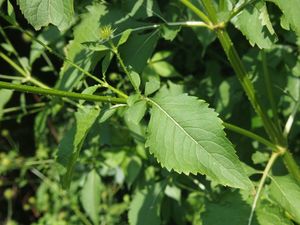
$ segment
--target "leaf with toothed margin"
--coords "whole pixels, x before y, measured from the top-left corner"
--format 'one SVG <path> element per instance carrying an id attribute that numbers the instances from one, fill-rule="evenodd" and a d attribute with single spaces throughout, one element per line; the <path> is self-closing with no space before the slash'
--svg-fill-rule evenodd
<path id="1" fill-rule="evenodd" d="M 195 174 L 199 173 L 207 175 L 210 179 L 220 184 L 238 188 L 247 189 L 252 187 L 251 183 L 244 171 L 231 143 L 226 137 L 222 123 L 217 114 L 213 109 L 209 108 L 207 103 L 194 97 L 183 94 L 183 95 L 158 97 L 149 100 L 152 105 L 151 117 L 148 128 L 148 135 L 146 145 L 161 164 L 169 170 L 175 170 L 176 172 L 188 174 L 190 173 Z"/>

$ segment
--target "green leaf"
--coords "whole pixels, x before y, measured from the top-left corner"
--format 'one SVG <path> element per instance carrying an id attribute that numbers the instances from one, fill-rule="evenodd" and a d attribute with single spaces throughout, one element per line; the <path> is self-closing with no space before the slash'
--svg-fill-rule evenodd
<path id="1" fill-rule="evenodd" d="M 83 90 L 82 93 L 83 94 L 88 94 L 92 95 L 100 86 L 101 85 L 92 85 L 94 86 L 90 86 Z M 79 100 L 79 104 L 82 105 L 85 101 L 86 100 Z"/>
<path id="2" fill-rule="evenodd" d="M 81 192 L 81 201 L 84 209 L 88 216 L 90 217 L 94 224 L 99 224 L 99 215 L 100 203 L 101 197 L 100 199 L 101 193 L 101 180 L 99 176 L 95 170 L 91 170 L 88 174 L 84 185 Z"/>
<path id="3" fill-rule="evenodd" d="M 270 2 L 272 2 L 276 4 L 281 10 L 282 11 L 286 21 L 288 22 L 291 28 L 295 31 L 298 36 L 300 36 L 300 19 L 299 15 L 300 7 L 300 0 L 289 0 L 288 2 L 285 0 L 270 0 Z"/>
<path id="4" fill-rule="evenodd" d="M 148 96 L 155 92 L 156 91 L 160 88 L 160 83 L 159 79 L 158 79 L 154 77 L 149 77 L 149 81 L 146 82 L 145 87 L 145 95 Z"/>
<path id="5" fill-rule="evenodd" d="M 129 224 L 132 225 L 159 225 L 161 224 L 160 215 L 160 206 L 163 195 L 162 195 L 164 187 L 165 186 L 161 183 L 155 183 L 157 184 L 153 184 L 149 185 L 144 189 L 136 193 L 130 205 L 129 213 L 128 214 Z"/>
<path id="6" fill-rule="evenodd" d="M 169 170 L 173 169 L 177 172 L 187 174 L 191 173 L 195 174 L 200 173 L 206 175 L 215 182 L 237 188 L 248 189 L 252 187 L 251 183 L 246 175 L 230 141 L 226 138 L 221 121 L 213 110 L 209 108 L 207 103 L 194 97 L 185 95 L 167 96 L 150 100 L 153 106 L 148 131 L 149 135 L 146 144 L 160 163 Z"/>
<path id="7" fill-rule="evenodd" d="M 138 124 L 144 116 L 146 111 L 147 107 L 146 101 L 142 100 L 135 103 L 131 106 L 129 106 L 125 114 L 127 120 L 133 122 L 134 124 Z"/>
<path id="8" fill-rule="evenodd" d="M 62 31 L 69 27 L 73 18 L 74 11 L 73 6 L 73 0 L 63 0 L 65 1 L 57 0 L 18 0 L 18 3 L 23 14 L 30 24 L 37 30 L 41 29 L 41 27 L 49 25 L 50 23 L 58 27 Z"/>
<path id="9" fill-rule="evenodd" d="M 277 177 L 273 177 L 270 189 L 272 197 L 276 200 L 279 205 L 289 213 L 296 222 L 300 223 L 300 212 L 299 208 L 300 204 L 300 187 L 295 180 L 291 177 L 287 175 L 288 176 Z"/>
<path id="10" fill-rule="evenodd" d="M 108 47 L 101 42 L 97 41 L 87 41 L 89 42 L 85 42 L 81 43 L 84 47 L 90 50 L 95 51 L 105 51 L 109 50 L 109 47 Z"/>
<path id="11" fill-rule="evenodd" d="M 117 47 L 125 43 L 128 39 L 132 31 L 132 29 L 128 29 L 123 32 L 122 33 L 120 40 L 118 42 Z"/>
<path id="12" fill-rule="evenodd" d="M 130 71 L 129 75 L 130 77 L 130 81 L 131 79 L 133 86 L 136 88 L 134 89 L 139 89 L 140 84 L 141 82 L 140 77 L 138 73 L 134 71 Z"/>
<path id="13" fill-rule="evenodd" d="M 268 13 L 264 2 L 258 2 L 255 4 L 249 4 L 242 12 L 232 19 L 233 24 L 244 34 L 249 41 L 252 46 L 256 45 L 260 48 L 271 48 L 276 40 L 276 36 L 273 29 L 269 19 Z"/>
<path id="14" fill-rule="evenodd" d="M 251 211 L 251 207 L 244 201 L 239 193 L 237 191 L 231 192 L 223 193 L 217 201 L 211 202 L 206 201 L 205 208 L 205 212 L 200 215 L 204 225 L 230 225 L 247 225 L 248 219 Z M 255 216 L 252 225 L 258 225 L 256 218 Z"/>
<path id="15" fill-rule="evenodd" d="M 146 65 L 147 61 L 152 54 L 156 46 L 157 42 L 159 38 L 159 35 L 157 31 L 152 31 L 154 32 L 144 34 L 132 33 L 128 39 L 126 43 L 119 47 L 120 54 L 122 59 L 123 59 L 126 66 L 132 66 L 135 71 L 139 73 L 143 71 L 143 70 Z"/>
<path id="16" fill-rule="evenodd" d="M 0 119 L 1 119 L 3 115 L 3 111 L 4 107 L 10 99 L 12 97 L 13 91 L 11 90 L 4 89 L 0 89 Z"/>
<path id="17" fill-rule="evenodd" d="M 179 76 L 179 74 L 176 70 L 173 65 L 172 65 L 166 61 L 153 61 L 155 62 L 150 62 L 145 69 L 146 70 L 148 70 L 144 72 L 154 75 L 157 74 L 161 76 L 161 77 L 165 77 L 167 78 Z"/>
<path id="18" fill-rule="evenodd" d="M 276 205 L 273 205 L 269 203 L 263 202 L 262 202 L 256 210 L 257 219 L 261 225 L 272 225 L 276 224 L 285 225 L 293 225 L 293 223 L 285 216 L 283 211 Z"/>
<path id="19" fill-rule="evenodd" d="M 77 159 L 79 155 L 82 145 L 87 134 L 93 124 L 98 116 L 100 111 L 99 109 L 92 107 L 87 107 L 78 110 L 75 115 L 75 123 L 72 127 L 66 134 L 63 138 L 59 145 L 58 149 L 57 158 L 57 162 L 62 165 L 64 169 L 62 172 L 63 173 L 62 178 L 62 183 L 63 187 L 68 188 L 70 184 L 74 167 Z"/>

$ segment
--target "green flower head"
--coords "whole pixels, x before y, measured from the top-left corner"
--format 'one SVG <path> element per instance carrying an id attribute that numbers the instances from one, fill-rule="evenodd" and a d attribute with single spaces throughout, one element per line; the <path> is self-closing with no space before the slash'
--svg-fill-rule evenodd
<path id="1" fill-rule="evenodd" d="M 103 40 L 107 40 L 111 38 L 112 37 L 115 30 L 113 29 L 112 29 L 111 25 L 104 25 L 106 26 L 102 26 L 100 29 L 100 39 Z"/>

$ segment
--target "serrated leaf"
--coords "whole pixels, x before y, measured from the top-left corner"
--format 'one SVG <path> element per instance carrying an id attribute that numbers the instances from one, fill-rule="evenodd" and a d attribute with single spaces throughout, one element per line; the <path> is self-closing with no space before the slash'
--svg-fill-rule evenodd
<path id="1" fill-rule="evenodd" d="M 300 0 L 289 0 L 288 2 L 285 0 L 271 0 L 269 1 L 274 3 L 280 8 L 284 15 L 285 19 L 289 23 L 291 28 L 295 31 L 298 36 L 300 35 L 300 19 L 299 15 L 300 7 Z"/>
<path id="2" fill-rule="evenodd" d="M 160 212 L 160 206 L 163 195 L 162 195 L 164 187 L 165 186 L 161 183 L 155 183 L 157 184 L 153 184 L 149 185 L 144 189 L 136 193 L 130 205 L 129 213 L 128 214 L 129 224 L 132 225 L 159 225 L 161 224 L 160 215 L 159 210 Z"/>
<path id="3" fill-rule="evenodd" d="M 57 0 L 18 0 L 18 3 L 22 12 L 24 16 L 31 25 L 37 30 L 41 29 L 41 27 L 46 26 L 51 23 L 59 28 L 59 30 L 65 30 L 70 24 L 72 20 L 74 12 L 73 5 L 73 0 L 63 0 L 65 1 Z"/>
<path id="4" fill-rule="evenodd" d="M 134 124 L 138 124 L 144 116 L 145 112 L 146 112 L 147 106 L 146 101 L 142 100 L 135 103 L 133 105 L 128 108 L 125 114 L 127 120 L 133 122 Z"/>
<path id="5" fill-rule="evenodd" d="M 267 12 L 266 7 L 264 2 L 258 2 L 255 4 L 249 4 L 242 12 L 232 19 L 232 21 L 236 28 L 240 30 L 246 37 L 249 41 L 252 46 L 256 45 L 260 48 L 271 48 L 276 40 L 276 36 L 273 29 L 268 17 L 269 17 Z"/>
<path id="6" fill-rule="evenodd" d="M 300 212 L 299 208 L 300 204 L 300 187 L 297 183 L 291 176 L 287 175 L 288 176 L 274 177 L 273 176 L 272 182 L 270 188 L 271 194 L 272 196 L 282 208 L 288 212 L 296 222 L 300 223 Z"/>
<path id="7" fill-rule="evenodd" d="M 64 169 L 62 172 L 62 183 L 63 187 L 68 188 L 70 184 L 74 167 L 83 143 L 86 136 L 91 127 L 95 121 L 99 114 L 100 110 L 93 107 L 87 107 L 78 110 L 75 115 L 75 123 L 69 131 L 67 132 L 58 146 L 57 161 Z"/>
<path id="8" fill-rule="evenodd" d="M 251 188 L 251 183 L 246 175 L 230 141 L 226 138 L 221 121 L 213 110 L 209 108 L 207 103 L 194 97 L 185 95 L 167 96 L 150 100 L 153 106 L 151 113 L 151 117 L 148 129 L 149 134 L 146 144 L 160 163 L 169 170 L 175 170 L 176 172 L 188 174 L 191 173 L 195 174 L 199 173 L 204 174 L 217 183 L 233 187 L 245 189 Z"/>
<path id="9" fill-rule="evenodd" d="M 99 224 L 99 211 L 101 191 L 101 180 L 99 176 L 95 170 L 91 170 L 88 174 L 84 185 L 81 192 L 81 202 L 85 211 L 89 217 L 90 217 L 94 224 Z"/>

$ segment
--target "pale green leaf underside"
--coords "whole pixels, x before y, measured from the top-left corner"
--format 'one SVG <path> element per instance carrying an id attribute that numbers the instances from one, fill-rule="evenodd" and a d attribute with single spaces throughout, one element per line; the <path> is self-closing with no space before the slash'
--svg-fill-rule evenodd
<path id="1" fill-rule="evenodd" d="M 278 203 L 281 207 L 285 209 L 293 218 L 296 222 L 300 223 L 300 212 L 299 208 L 300 204 L 300 187 L 292 177 L 288 176 L 283 176 L 281 177 L 273 177 L 271 185 L 271 193 L 273 197 Z"/>
<path id="2" fill-rule="evenodd" d="M 74 12 L 73 5 L 73 0 L 19 0 L 18 3 L 22 12 L 24 16 L 33 27 L 38 31 L 41 27 L 49 25 L 50 23 L 56 26 L 61 30 L 66 29 L 70 24 L 73 17 Z"/>
<path id="3" fill-rule="evenodd" d="M 247 189 L 251 187 L 251 182 L 247 177 L 235 152 L 232 145 L 225 135 L 221 121 L 213 110 L 209 108 L 207 103 L 194 97 L 183 95 L 177 96 L 170 96 L 158 98 L 151 100 L 153 106 L 148 131 L 149 135 L 146 144 L 160 163 L 169 170 L 173 169 L 178 172 L 187 174 L 192 173 L 194 174 L 199 173 L 207 175 L 212 180 L 221 184 L 239 188 Z"/>

